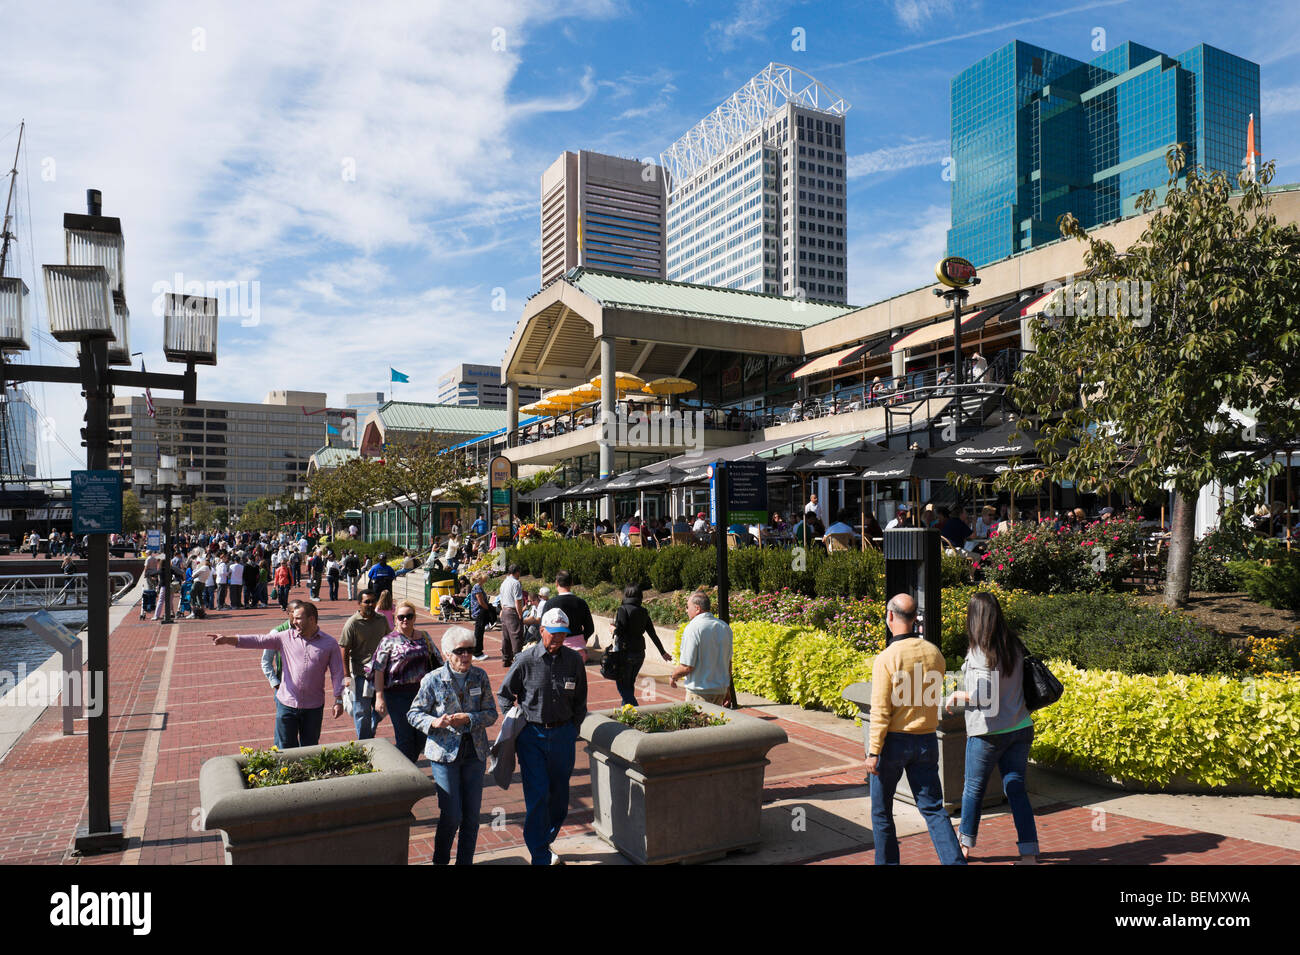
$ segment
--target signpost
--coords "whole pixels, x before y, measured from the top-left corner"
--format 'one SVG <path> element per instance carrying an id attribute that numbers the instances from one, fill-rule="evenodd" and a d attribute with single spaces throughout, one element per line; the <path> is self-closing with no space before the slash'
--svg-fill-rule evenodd
<path id="1" fill-rule="evenodd" d="M 496 528 L 498 541 L 508 540 L 511 532 L 511 523 L 510 516 L 513 512 L 513 491 L 505 485 L 513 476 L 514 471 L 512 462 L 502 454 L 492 458 L 489 464 L 490 509 L 490 521 Z M 504 517 L 498 521 L 497 514 L 504 512 Z"/>
<path id="2" fill-rule="evenodd" d="M 122 533 L 122 472 L 114 470 L 71 471 L 73 530 L 74 535 Z"/>
<path id="3" fill-rule="evenodd" d="M 160 529 L 153 528 L 146 531 L 146 546 L 148 551 L 153 552 L 160 551 L 162 547 L 162 533 Z"/>
<path id="4" fill-rule="evenodd" d="M 716 530 L 718 593 L 718 618 L 729 622 L 728 528 L 733 521 L 748 525 L 765 523 L 767 519 L 767 478 L 766 463 L 761 461 L 718 462 L 710 466 L 708 473 L 710 480 L 710 519 Z"/>

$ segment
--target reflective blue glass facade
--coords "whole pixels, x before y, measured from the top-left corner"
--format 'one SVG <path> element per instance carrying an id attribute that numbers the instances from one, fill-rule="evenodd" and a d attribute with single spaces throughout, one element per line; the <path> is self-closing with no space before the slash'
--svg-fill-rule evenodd
<path id="1" fill-rule="evenodd" d="M 1069 212 L 1087 228 L 1135 213 L 1137 197 L 1146 189 L 1163 189 L 1168 177 L 1164 154 L 1173 143 L 1184 143 L 1188 162 L 1236 177 L 1244 158 L 1249 114 L 1255 113 L 1257 149 L 1260 145 L 1259 65 L 1203 44 L 1173 58 L 1135 43 L 1125 43 L 1087 63 L 1016 40 L 966 69 L 952 81 L 952 150 L 955 173 L 947 254 L 964 256 L 978 266 L 1059 238 L 1058 217 Z"/>

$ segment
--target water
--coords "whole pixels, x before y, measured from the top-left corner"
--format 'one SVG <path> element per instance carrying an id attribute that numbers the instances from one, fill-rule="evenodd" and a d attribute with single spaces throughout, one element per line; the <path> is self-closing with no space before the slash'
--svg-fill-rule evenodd
<path id="1" fill-rule="evenodd" d="M 0 613 L 0 670 L 16 676 L 22 664 L 29 675 L 56 653 L 42 639 L 27 629 L 23 623 L 29 612 L 15 613 Z M 86 610 L 51 610 L 50 614 L 55 620 L 75 633 L 86 627 Z M 10 691 L 15 680 L 11 679 L 0 684 Z"/>

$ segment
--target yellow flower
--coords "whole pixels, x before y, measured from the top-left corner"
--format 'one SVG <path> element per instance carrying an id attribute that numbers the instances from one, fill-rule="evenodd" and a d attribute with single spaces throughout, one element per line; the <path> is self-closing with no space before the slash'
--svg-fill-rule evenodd
<path id="1" fill-rule="evenodd" d="M 275 752 L 279 752 L 278 747 L 274 745 L 270 748 L 270 751 Z"/>
<path id="2" fill-rule="evenodd" d="M 256 777 L 252 774 L 248 774 L 248 781 L 251 783 L 256 781 Z"/>
<path id="3" fill-rule="evenodd" d="M 287 767 L 281 767 L 280 772 L 283 776 L 284 775 L 288 774 L 288 770 Z"/>
<path id="4" fill-rule="evenodd" d="M 260 771 L 259 775 L 264 776 L 266 776 L 269 772 L 269 770 L 264 768 Z"/>

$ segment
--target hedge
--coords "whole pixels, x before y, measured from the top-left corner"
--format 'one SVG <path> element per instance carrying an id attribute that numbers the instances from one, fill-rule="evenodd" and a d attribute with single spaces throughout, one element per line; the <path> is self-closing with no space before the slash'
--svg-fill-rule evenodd
<path id="1" fill-rule="evenodd" d="M 1164 786 L 1177 779 L 1213 789 L 1241 782 L 1275 795 L 1300 796 L 1300 675 L 1236 680 L 1228 677 L 1172 674 L 1149 676 L 1078 668 L 1060 659 L 1049 664 L 1066 689 L 1059 702 L 1034 714 L 1035 738 L 1032 754 L 1036 760 L 1101 773 L 1138 784 Z M 858 710 L 839 696 L 848 684 L 870 679 L 873 659 L 820 629 L 757 621 L 733 623 L 733 672 L 737 688 L 776 701 L 853 716 Z M 677 630 L 677 653 L 679 649 L 684 625 Z"/>

